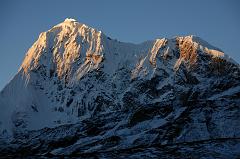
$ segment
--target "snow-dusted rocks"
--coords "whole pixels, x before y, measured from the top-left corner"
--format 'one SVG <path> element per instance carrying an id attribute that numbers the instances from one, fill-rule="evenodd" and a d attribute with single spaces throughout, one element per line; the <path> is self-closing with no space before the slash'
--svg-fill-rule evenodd
<path id="1" fill-rule="evenodd" d="M 153 157 L 157 154 L 164 154 L 170 157 L 177 157 L 169 152 L 176 149 L 180 156 L 185 152 L 196 151 L 190 154 L 195 158 L 198 153 L 210 151 L 208 155 L 213 157 L 218 156 L 233 158 L 240 154 L 239 140 L 240 134 L 240 72 L 239 65 L 217 48 L 212 46 L 198 37 L 193 36 L 177 37 L 170 39 L 164 38 L 137 44 L 126 43 L 113 40 L 100 31 L 80 23 L 73 19 L 67 19 L 46 32 L 41 33 L 38 39 L 29 50 L 17 74 L 0 93 L 0 152 L 4 155 L 10 154 L 43 155 L 70 155 L 90 157 L 95 153 L 100 157 L 113 157 L 117 150 L 123 156 L 128 155 L 149 155 Z M 223 151 L 219 152 L 218 144 L 224 146 L 225 150 L 232 149 L 231 153 Z"/>

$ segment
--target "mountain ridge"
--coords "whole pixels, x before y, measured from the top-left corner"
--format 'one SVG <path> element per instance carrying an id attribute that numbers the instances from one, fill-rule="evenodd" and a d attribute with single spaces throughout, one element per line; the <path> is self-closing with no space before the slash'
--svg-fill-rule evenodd
<path id="1" fill-rule="evenodd" d="M 64 152 L 71 154 L 78 152 L 94 152 L 106 149 L 110 151 L 120 149 L 130 149 L 136 146 L 144 146 L 147 142 L 149 146 L 159 144 L 163 145 L 226 138 L 239 138 L 239 114 L 240 70 L 239 65 L 230 58 L 219 49 L 209 44 L 197 36 L 182 36 L 170 39 L 166 38 L 152 40 L 138 44 L 126 43 L 111 39 L 102 32 L 77 22 L 73 19 L 67 19 L 46 32 L 41 33 L 38 39 L 28 51 L 24 60 L 17 74 L 5 88 L 0 92 L 0 108 L 5 111 L 0 111 L 0 143 L 6 142 L 5 146 L 0 146 L 2 152 L 17 152 L 18 148 L 23 151 L 27 145 L 39 144 L 37 153 L 65 154 Z M 59 147 L 50 144 L 63 141 L 67 144 Z M 39 139 L 51 148 L 42 147 Z M 112 148 L 108 144 L 117 146 Z"/>

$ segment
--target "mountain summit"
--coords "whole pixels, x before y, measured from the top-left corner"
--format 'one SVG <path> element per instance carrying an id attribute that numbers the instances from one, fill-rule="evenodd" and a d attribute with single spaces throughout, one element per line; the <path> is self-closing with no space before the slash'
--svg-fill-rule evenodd
<path id="1" fill-rule="evenodd" d="M 136 155 L 147 154 L 162 153 L 169 157 L 184 156 L 188 148 L 198 149 L 190 154 L 192 157 L 205 154 L 199 152 L 211 152 L 210 156 L 223 156 L 233 158 L 240 154 L 240 126 L 240 66 L 230 58 L 222 51 L 196 36 L 179 36 L 169 39 L 163 38 L 136 44 L 121 42 L 112 39 L 96 29 L 67 18 L 65 21 L 40 34 L 38 39 L 28 51 L 19 71 L 6 87 L 0 92 L 0 154 L 6 155 L 13 154 L 42 155 L 46 154 L 57 155 L 72 155 L 89 157 L 96 152 L 101 158 L 107 154 L 113 157 L 117 150 L 122 155 Z M 221 145 L 233 151 L 229 152 L 223 151 L 219 152 L 216 144 Z M 175 149 L 176 154 L 172 154 L 168 151 Z M 160 147 L 165 144 L 165 148 Z"/>

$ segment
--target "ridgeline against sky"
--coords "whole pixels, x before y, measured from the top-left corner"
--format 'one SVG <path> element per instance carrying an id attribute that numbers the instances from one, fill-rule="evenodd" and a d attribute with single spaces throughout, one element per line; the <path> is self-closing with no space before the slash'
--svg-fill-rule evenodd
<path id="1" fill-rule="evenodd" d="M 0 56 L 0 88 L 1 90 L 17 71 L 28 49 L 38 37 L 39 33 L 44 31 L 68 17 L 72 17 L 97 29 L 102 30 L 105 34 L 122 41 L 137 43 L 148 40 L 165 37 L 171 38 L 177 35 L 195 35 L 201 37 L 212 44 L 220 48 L 239 63 L 240 59 L 239 54 L 240 47 L 239 43 L 240 31 L 240 25 L 239 18 L 240 12 L 238 8 L 240 2 L 236 0 L 226 1 L 221 0 L 203 1 L 197 1 L 187 0 L 183 2 L 171 0 L 169 1 L 140 1 L 136 0 L 130 1 L 127 0 L 115 2 L 109 0 L 103 1 L 92 0 L 90 1 L 78 1 L 74 0 L 65 2 L 61 1 L 33 1 L 28 0 L 24 1 L 1 1 L 0 10 L 1 25 L 0 34 Z"/>

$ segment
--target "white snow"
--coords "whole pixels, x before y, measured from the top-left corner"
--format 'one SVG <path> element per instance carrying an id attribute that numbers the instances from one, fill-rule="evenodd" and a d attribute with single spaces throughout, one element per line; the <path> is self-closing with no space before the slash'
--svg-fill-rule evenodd
<path id="1" fill-rule="evenodd" d="M 74 123 L 78 121 L 77 113 L 78 109 L 83 107 L 83 104 L 76 103 L 79 98 L 87 104 L 84 116 L 90 116 L 92 112 L 88 110 L 98 95 L 104 92 L 111 96 L 110 83 L 99 81 L 101 80 L 88 78 L 85 84 L 78 81 L 82 80 L 90 72 L 100 70 L 104 72 L 108 81 L 114 80 L 119 89 L 116 93 L 117 97 L 108 97 L 115 98 L 116 102 L 121 102 L 123 94 L 130 90 L 131 85 L 120 91 L 122 77 L 115 80 L 116 75 L 120 69 L 124 69 L 132 74 L 129 81 L 135 79 L 152 79 L 159 69 L 165 70 L 170 76 L 158 84 L 158 89 L 162 89 L 167 84 L 173 84 L 174 69 L 179 67 L 183 59 L 174 57 L 173 52 L 177 50 L 175 42 L 174 44 L 175 39 L 159 39 L 138 44 L 125 43 L 110 39 L 101 32 L 84 24 L 79 23 L 74 19 L 68 17 L 65 21 L 55 26 L 49 30 L 40 34 L 38 39 L 28 51 L 24 60 L 17 74 L 14 78 L 2 91 L 0 97 L 0 106 L 2 111 L 0 111 L 0 133 L 6 129 L 10 135 L 14 128 L 14 124 L 12 120 L 12 116 L 17 116 L 16 114 L 20 113 L 19 118 L 23 118 L 26 123 L 26 129 L 32 130 L 47 127 L 52 127 L 67 123 Z M 199 49 L 203 49 L 204 53 L 210 54 L 221 58 L 226 56 L 223 52 L 200 39 L 193 36 L 188 36 L 184 38 Z M 68 88 L 74 87 L 79 86 L 83 91 L 72 98 L 75 108 L 65 106 L 70 97 Z M 155 127 L 165 123 L 164 120 L 154 120 L 141 123 L 140 127 Z M 156 100 L 161 101 L 170 99 L 173 91 L 169 90 Z M 238 90 L 240 88 L 236 87 L 221 94 L 213 96 L 209 99 L 214 99 Z M 40 78 L 40 73 L 34 73 L 38 70 L 43 70 L 46 79 Z M 33 112 L 31 105 L 37 106 L 38 112 Z M 86 84 L 92 84 L 94 92 L 88 92 L 90 86 Z M 55 78 L 48 79 L 53 69 Z M 60 107 L 64 108 L 63 112 L 53 110 Z M 59 91 L 58 84 L 53 82 L 59 82 L 63 88 Z M 171 60 L 165 60 L 169 55 Z M 168 47 L 163 49 L 164 45 Z"/>
<path id="2" fill-rule="evenodd" d="M 72 18 L 67 18 L 63 21 L 66 22 L 76 22 L 78 21 Z"/>

